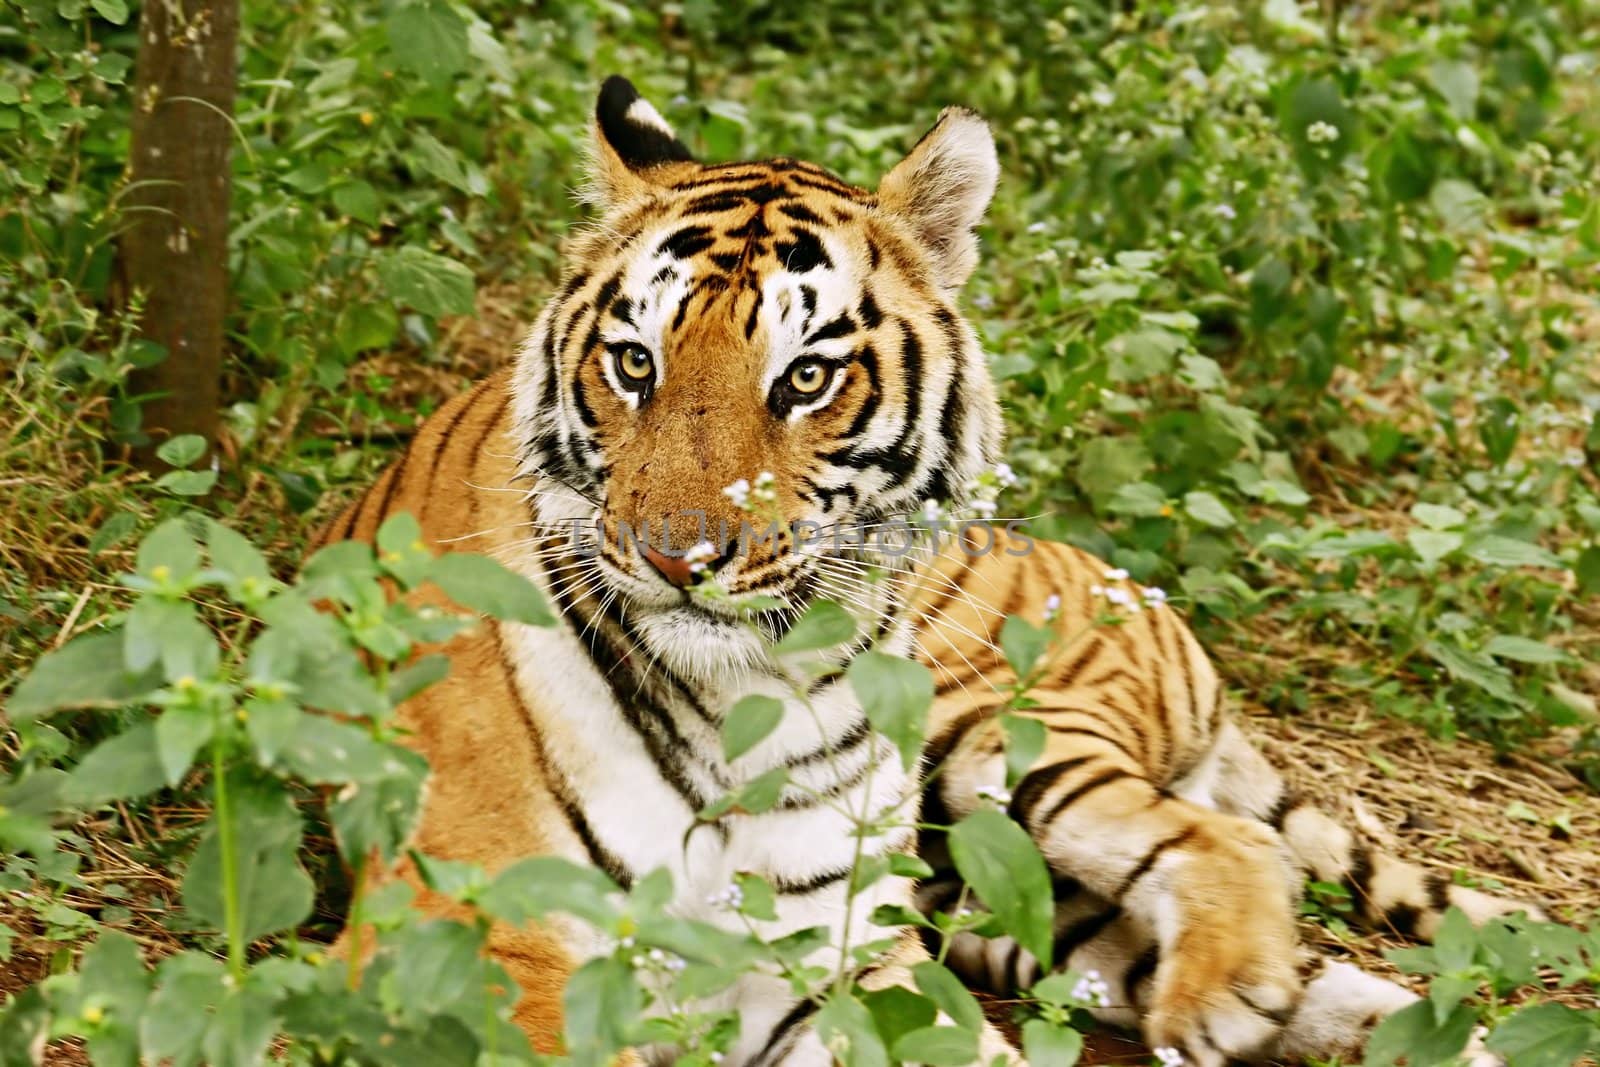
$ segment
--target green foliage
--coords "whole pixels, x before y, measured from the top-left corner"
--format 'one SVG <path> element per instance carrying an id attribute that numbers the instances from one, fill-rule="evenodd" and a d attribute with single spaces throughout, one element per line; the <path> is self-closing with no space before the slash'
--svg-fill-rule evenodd
<path id="1" fill-rule="evenodd" d="M 1540 994 L 1548 990 L 1547 975 L 1560 987 L 1593 990 L 1600 981 L 1600 932 L 1581 932 L 1565 926 L 1518 919 L 1495 921 L 1475 930 L 1459 909 L 1448 912 L 1433 946 L 1393 950 L 1387 955 L 1406 972 L 1431 976 L 1429 997 L 1385 1020 L 1375 1031 L 1364 1062 L 1370 1067 L 1386 1067 L 1403 1059 L 1408 1064 L 1450 1063 L 1464 1049 L 1482 1015 L 1494 1026 L 1486 1044 L 1514 1067 L 1565 1067 L 1600 1052 L 1600 1011 L 1551 1001 L 1534 1001 L 1511 1008 L 1506 998 L 1530 988 Z"/>
<path id="2" fill-rule="evenodd" d="M 969 300 L 1008 405 L 1017 486 L 1004 506 L 1188 601 L 1213 646 L 1266 653 L 1221 659 L 1230 680 L 1284 710 L 1361 701 L 1447 737 L 1465 730 L 1506 746 L 1568 727 L 1571 766 L 1600 785 L 1600 738 L 1582 670 L 1600 654 L 1593 600 L 1600 591 L 1600 393 L 1591 282 L 1600 251 L 1595 5 L 1496 0 L 1377 6 L 1333 23 L 1291 4 L 1045 5 L 936 0 L 919 14 L 843 3 L 642 5 L 344 0 L 310 6 L 245 2 L 234 170 L 227 440 L 210 455 L 192 438 L 164 443 L 169 471 L 151 483 L 117 463 L 143 437 L 128 374 L 168 355 L 136 336 L 141 295 L 115 289 L 138 20 L 124 0 L 0 0 L 0 355 L 9 425 L 0 434 L 0 619 L 10 762 L 0 783 L 0 885 L 20 891 L 56 976 L 8 1001 L 0 1017 L 0 1062 L 23 1061 L 35 1036 L 84 1035 L 97 1062 L 252 1063 L 282 1034 L 303 1062 L 527 1062 L 502 973 L 482 956 L 483 921 L 569 913 L 617 942 L 569 988 L 570 1051 L 588 1063 L 641 1036 L 677 1044 L 691 1065 L 728 1046 L 735 1020 L 680 1011 L 640 1022 L 637 1007 L 676 981 L 706 992 L 739 968 L 769 967 L 820 993 L 819 1023 L 848 1063 L 966 1062 L 977 1022 L 967 996 L 927 967 L 912 990 L 861 991 L 841 972 L 815 974 L 806 937 L 770 944 L 670 918 L 659 878 L 624 893 L 593 871 L 536 859 L 496 874 L 424 864 L 430 883 L 476 909 L 478 925 L 418 924 L 396 886 L 353 902 L 379 932 L 374 961 L 359 978 L 314 950 L 313 889 L 329 894 L 328 859 L 394 858 L 417 811 L 422 761 L 395 743 L 392 708 L 448 668 L 410 653 L 464 623 L 389 603 L 381 583 L 435 583 L 460 607 L 538 626 L 552 618 L 531 587 L 475 555 L 431 556 L 404 519 L 385 526 L 377 547 L 332 545 L 287 585 L 304 519 L 371 474 L 441 397 L 405 379 L 454 371 L 456 317 L 507 285 L 525 313 L 552 282 L 599 76 L 627 72 L 707 158 L 794 153 L 870 186 L 946 103 L 980 107 L 996 125 L 1005 175 Z M 1435 977 L 1433 998 L 1387 1025 L 1377 1056 L 1448 1057 L 1480 1020 L 1513 1065 L 1569 1062 L 1596 1043 L 1594 1013 L 1551 1002 L 1506 1005 L 1535 986 L 1530 945 L 1570 989 L 1594 984 L 1595 946 L 1555 927 L 1492 927 L 1400 961 Z M 1017 936 L 1037 952 L 1048 946 L 1047 879 L 1025 833 L 986 810 L 951 832 L 957 859 L 984 904 L 970 914 L 882 918 Z M 181 902 L 164 922 L 188 947 L 147 973 L 128 938 L 129 899 L 79 870 L 115 811 L 154 838 L 142 855 L 182 876 Z M 921 743 L 931 683 L 915 665 L 870 652 L 848 679 L 908 763 Z M 1018 617 L 1001 636 L 1019 680 L 1000 712 L 1011 784 L 1033 764 L 1044 732 L 1026 712 L 1030 677 L 1077 638 Z M 1033 989 L 1020 1030 L 1032 1062 L 1071 1065 L 1082 1048 L 1082 976 L 1053 975 Z M 847 611 L 817 604 L 778 649 L 801 660 L 858 636 Z M 781 724 L 781 708 L 757 698 L 732 709 L 721 728 L 725 755 L 748 753 Z M 703 820 L 771 809 L 789 783 L 777 770 L 710 804 Z M 757 922 L 771 913 L 772 887 L 742 876 L 738 914 Z M 910 857 L 858 865 L 851 887 L 918 873 Z M 1350 901 L 1322 885 L 1307 907 L 1337 929 Z M 150 833 L 149 805 L 168 802 L 205 818 Z M 201 496 L 229 525 L 187 510 Z M 862 814 L 861 840 L 887 828 Z"/>

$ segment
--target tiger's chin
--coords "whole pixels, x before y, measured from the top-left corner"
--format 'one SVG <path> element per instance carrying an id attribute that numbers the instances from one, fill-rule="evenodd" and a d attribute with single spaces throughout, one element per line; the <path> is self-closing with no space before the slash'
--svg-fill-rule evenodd
<path id="1" fill-rule="evenodd" d="M 712 613 L 691 603 L 646 613 L 635 617 L 638 634 L 649 656 L 674 673 L 700 680 L 724 680 L 759 669 L 766 661 L 766 652 L 760 635 L 746 623 Z"/>

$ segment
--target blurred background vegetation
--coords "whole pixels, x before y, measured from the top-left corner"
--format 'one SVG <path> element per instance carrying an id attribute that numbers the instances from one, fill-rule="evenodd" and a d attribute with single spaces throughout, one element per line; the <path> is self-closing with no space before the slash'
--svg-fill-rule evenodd
<path id="1" fill-rule="evenodd" d="M 280 575 L 294 572 L 305 536 L 370 479 L 431 409 L 506 359 L 555 278 L 563 235 L 584 218 L 574 199 L 596 84 L 610 71 L 631 76 L 704 159 L 796 154 L 870 187 L 948 103 L 980 108 L 996 128 L 1004 175 L 967 305 L 1002 380 L 1020 486 L 1002 506 L 1041 533 L 1082 544 L 1185 601 L 1231 683 L 1258 709 L 1309 716 L 1348 740 L 1402 721 L 1442 739 L 1471 734 L 1579 789 L 1600 779 L 1600 6 L 1592 0 L 1438 0 L 1396 3 L 986 3 L 979 0 L 677 3 L 343 0 L 242 3 L 222 431 L 215 466 L 148 474 L 125 462 L 144 440 L 132 373 L 161 355 L 135 329 L 141 298 L 115 285 L 116 241 L 128 224 L 128 146 L 138 7 L 123 0 L 0 0 L 0 688 L 43 651 L 117 613 L 113 582 L 148 525 L 196 500 L 269 547 Z M 128 913 L 76 874 L 11 859 L 1 889 L 49 886 L 53 910 L 34 925 L 61 944 Z M 0 734 L 0 757 L 13 766 L 64 764 L 116 727 L 101 715 Z M 160 810 L 127 812 L 99 831 L 152 866 L 196 819 L 177 791 Z M 1595 810 L 1524 805 L 1513 817 L 1560 841 Z M 1410 776 L 1376 748 L 1369 757 L 1385 779 Z"/>

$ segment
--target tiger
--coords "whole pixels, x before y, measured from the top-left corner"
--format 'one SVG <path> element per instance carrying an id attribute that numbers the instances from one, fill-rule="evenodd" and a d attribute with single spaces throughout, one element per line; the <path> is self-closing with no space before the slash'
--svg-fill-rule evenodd
<path id="1" fill-rule="evenodd" d="M 586 198 L 597 220 L 568 236 L 561 279 L 510 364 L 428 416 L 400 456 L 317 539 L 372 541 L 387 516 L 411 513 L 431 546 L 487 552 L 538 584 L 561 618 L 553 629 L 490 620 L 445 644 L 450 675 L 404 702 L 398 719 L 432 770 L 413 846 L 423 854 L 500 870 L 528 856 L 554 856 L 597 867 L 624 889 L 658 867 L 672 872 L 674 914 L 729 926 L 735 920 L 712 902 L 737 873 L 757 873 L 775 889 L 778 919 L 761 925 L 768 938 L 819 925 L 833 934 L 817 961 L 884 936 L 869 920 L 879 907 L 982 906 L 956 872 L 943 828 L 984 807 L 1002 805 L 1037 845 L 1055 882 L 1054 960 L 1039 962 L 1012 940 L 957 933 L 948 946 L 910 922 L 859 979 L 868 990 L 910 983 L 912 967 L 939 951 L 969 986 L 1013 997 L 1053 966 L 1101 976 L 1099 1018 L 1192 1065 L 1350 1055 L 1379 1021 L 1418 999 L 1404 986 L 1309 951 L 1297 938 L 1297 902 L 1306 879 L 1344 886 L 1367 924 L 1428 940 L 1452 906 L 1479 923 L 1533 907 L 1464 887 L 1391 854 L 1296 793 L 1230 716 L 1219 675 L 1176 608 L 1086 551 L 1046 541 L 983 551 L 983 528 L 895 557 L 868 542 L 728 537 L 751 517 L 751 494 L 789 530 L 873 530 L 940 500 L 958 509 L 1002 460 L 1002 406 L 976 332 L 957 307 L 1000 170 L 993 132 L 977 112 L 952 106 L 871 191 L 797 158 L 702 164 L 627 79 L 611 76 L 597 95 Z M 560 1049 L 564 981 L 608 943 L 574 926 L 493 924 L 488 949 L 520 988 L 513 1019 L 542 1052 Z M 816 1030 L 817 1003 L 774 975 L 748 974 L 706 1006 L 740 1016 L 726 1064 L 830 1064 L 834 1056 Z M 933 673 L 934 695 L 921 759 L 910 766 L 868 721 L 844 671 L 868 649 L 917 659 Z M 771 649 L 822 598 L 848 607 L 858 635 L 807 664 L 797 699 L 795 660 Z M 933 875 L 882 877 L 847 906 L 855 846 L 849 812 L 897 813 L 861 855 L 920 854 Z M 1011 615 L 1072 635 L 1029 681 L 1028 701 L 1006 703 L 1017 680 L 999 642 Z M 724 759 L 718 731 L 730 708 L 752 693 L 783 702 L 780 725 L 745 754 Z M 706 805 L 780 766 L 790 781 L 769 811 L 728 815 L 691 834 Z M 1043 745 L 1008 792 L 1003 708 L 1042 725 Z M 372 878 L 408 880 L 423 914 L 462 918 L 463 907 L 429 888 L 409 859 Z M 1001 1029 L 986 1026 L 981 1059 L 1022 1062 Z M 633 1051 L 640 1062 L 670 1062 L 670 1047 Z"/>

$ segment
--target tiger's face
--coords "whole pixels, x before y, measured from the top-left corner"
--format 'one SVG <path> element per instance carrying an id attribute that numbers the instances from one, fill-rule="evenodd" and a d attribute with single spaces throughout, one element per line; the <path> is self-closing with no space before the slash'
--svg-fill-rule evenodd
<path id="1" fill-rule="evenodd" d="M 561 289 L 541 315 L 520 356 L 516 388 L 523 471 L 532 481 L 536 527 L 588 530 L 584 558 L 567 564 L 570 593 L 619 603 L 647 651 L 685 673 L 704 674 L 759 660 L 760 641 L 743 622 L 755 602 L 769 632 L 791 622 L 808 601 L 860 576 L 841 571 L 855 541 L 886 519 L 919 511 L 926 501 L 958 501 L 998 454 L 1001 422 L 984 355 L 954 301 L 976 260 L 975 227 L 992 194 L 998 171 L 992 135 L 976 114 L 951 108 L 874 192 L 847 184 L 816 165 L 787 159 L 701 166 L 627 81 L 608 79 L 597 107 L 591 198 L 604 215 L 571 244 Z M 875 611 L 889 609 L 860 589 L 836 598 Z"/>

